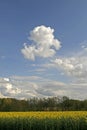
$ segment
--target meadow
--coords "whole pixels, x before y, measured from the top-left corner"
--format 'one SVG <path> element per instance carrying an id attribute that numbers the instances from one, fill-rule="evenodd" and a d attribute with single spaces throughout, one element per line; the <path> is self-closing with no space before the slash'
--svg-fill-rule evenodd
<path id="1" fill-rule="evenodd" d="M 0 130 L 87 130 L 87 112 L 85 111 L 68 111 L 64 112 L 60 111 L 62 112 L 0 112 Z"/>

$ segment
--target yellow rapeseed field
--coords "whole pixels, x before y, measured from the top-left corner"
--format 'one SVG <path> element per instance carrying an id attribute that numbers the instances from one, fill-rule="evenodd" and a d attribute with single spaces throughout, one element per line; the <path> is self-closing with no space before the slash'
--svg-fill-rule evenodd
<path id="1" fill-rule="evenodd" d="M 51 111 L 53 112 L 0 112 L 0 130 L 87 130 L 87 111 L 75 111 L 55 112 Z"/>
<path id="2" fill-rule="evenodd" d="M 5 117 L 10 118 L 14 118 L 12 117 L 16 118 L 20 117 L 23 118 L 21 117 L 35 118 L 41 118 L 39 119 L 46 118 L 59 118 L 63 117 L 67 118 L 65 117 L 78 118 L 83 117 L 87 118 L 87 111 L 69 111 L 61 112 L 63 111 L 59 112 L 55 112 L 51 111 L 53 112 L 0 112 L 0 118 L 7 118 Z"/>

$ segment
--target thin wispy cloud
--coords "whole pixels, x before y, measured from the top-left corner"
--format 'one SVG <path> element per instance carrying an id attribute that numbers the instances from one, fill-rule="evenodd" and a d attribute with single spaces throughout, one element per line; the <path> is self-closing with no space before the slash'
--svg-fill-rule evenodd
<path id="1" fill-rule="evenodd" d="M 7 57 L 3 55 L 1 56 L 0 57 L 2 60 L 3 60 Z"/>

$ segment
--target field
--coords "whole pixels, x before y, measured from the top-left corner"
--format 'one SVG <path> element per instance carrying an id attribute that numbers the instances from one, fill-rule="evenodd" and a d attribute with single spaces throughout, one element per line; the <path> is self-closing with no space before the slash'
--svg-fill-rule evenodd
<path id="1" fill-rule="evenodd" d="M 0 130 L 87 130 L 87 112 L 85 111 L 74 111 L 70 112 L 0 112 Z"/>

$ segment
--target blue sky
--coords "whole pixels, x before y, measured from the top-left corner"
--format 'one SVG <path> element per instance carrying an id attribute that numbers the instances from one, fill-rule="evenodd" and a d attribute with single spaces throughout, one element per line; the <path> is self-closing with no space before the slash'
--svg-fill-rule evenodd
<path id="1" fill-rule="evenodd" d="M 70 96 L 68 97 L 73 98 L 77 98 L 82 99 L 87 98 L 86 94 L 87 88 L 87 84 L 86 80 L 87 76 L 87 70 L 86 68 L 87 64 L 86 60 L 87 60 L 87 6 L 87 0 L 65 0 L 67 1 L 61 0 L 4 0 L 0 0 L 0 91 L 1 89 L 0 96 L 3 97 L 26 98 L 35 96 L 40 97 L 64 95 Z"/>

